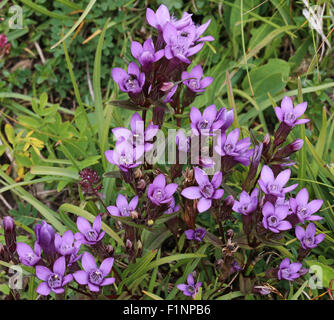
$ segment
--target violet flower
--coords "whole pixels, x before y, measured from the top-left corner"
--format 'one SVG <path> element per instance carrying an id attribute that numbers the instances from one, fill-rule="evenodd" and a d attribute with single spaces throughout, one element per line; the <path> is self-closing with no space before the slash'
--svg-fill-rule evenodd
<path id="1" fill-rule="evenodd" d="M 197 228 L 196 230 L 190 229 L 185 231 L 186 238 L 189 240 L 202 241 L 206 233 L 206 230 L 202 228 Z"/>
<path id="2" fill-rule="evenodd" d="M 67 255 L 71 255 L 75 253 L 80 248 L 81 244 L 80 242 L 74 242 L 74 236 L 72 231 L 71 230 L 68 230 L 61 236 L 58 234 L 55 235 L 55 247 L 58 253 L 59 253 L 64 256 Z"/>
<path id="3" fill-rule="evenodd" d="M 323 203 L 323 200 L 317 199 L 318 200 L 313 200 L 308 203 L 309 197 L 308 191 L 305 187 L 298 192 L 296 198 L 290 198 L 290 205 L 292 212 L 296 214 L 298 218 L 301 223 L 305 223 L 305 221 L 313 221 L 320 220 L 323 218 L 317 215 L 312 215 L 315 213 L 320 209 Z"/>
<path id="4" fill-rule="evenodd" d="M 185 71 L 183 72 L 181 77 L 183 82 L 191 91 L 196 92 L 204 92 L 206 87 L 207 87 L 212 83 L 213 79 L 212 77 L 204 77 L 202 80 L 203 72 L 201 65 L 197 65 L 192 69 L 193 70 L 189 73 Z"/>
<path id="5" fill-rule="evenodd" d="M 278 197 L 285 197 L 285 193 L 291 192 L 293 190 L 298 186 L 298 184 L 294 184 L 288 187 L 284 188 L 289 179 L 291 174 L 291 170 L 287 169 L 279 173 L 275 179 L 272 169 L 266 165 L 264 165 L 262 169 L 260 178 L 258 182 L 261 189 L 265 194 L 269 194 Z"/>
<path id="6" fill-rule="evenodd" d="M 233 110 L 231 110 L 227 111 L 227 109 L 223 107 L 221 109 L 217 111 L 215 122 L 221 123 L 221 122 L 223 123 L 221 127 L 220 128 L 221 131 L 224 132 L 232 125 L 234 118 L 234 114 Z"/>
<path id="7" fill-rule="evenodd" d="M 194 279 L 192 274 L 190 273 L 187 277 L 187 283 L 185 284 L 179 284 L 178 283 L 177 288 L 182 291 L 185 296 L 192 296 L 194 300 L 195 299 L 195 295 L 199 292 L 198 291 L 202 284 L 202 282 L 197 282 L 195 285 Z"/>
<path id="8" fill-rule="evenodd" d="M 141 66 L 145 68 L 146 67 L 150 66 L 152 63 L 157 61 L 161 59 L 164 55 L 164 50 L 160 50 L 156 52 L 155 51 L 153 40 L 150 38 L 145 41 L 143 45 L 136 41 L 131 42 L 131 52 L 133 56 L 137 59 Z"/>
<path id="9" fill-rule="evenodd" d="M 162 174 L 157 175 L 154 180 L 148 187 L 148 191 L 147 194 L 151 202 L 158 206 L 165 204 L 169 204 L 171 203 L 173 199 L 173 195 L 177 189 L 178 185 L 175 183 L 173 183 L 166 185 L 166 180 L 164 175 Z"/>
<path id="10" fill-rule="evenodd" d="M 291 281 L 293 281 L 301 276 L 300 271 L 302 271 L 302 264 L 298 262 L 290 263 L 290 262 L 289 258 L 286 258 L 282 260 L 277 276 L 279 280 L 283 279 Z"/>
<path id="11" fill-rule="evenodd" d="M 41 259 L 41 248 L 37 242 L 35 242 L 34 246 L 34 250 L 28 245 L 26 243 L 19 242 L 17 245 L 16 250 L 18 254 L 20 262 L 23 264 L 27 266 L 33 266 L 37 264 Z"/>
<path id="12" fill-rule="evenodd" d="M 129 172 L 134 168 L 139 166 L 142 162 L 137 160 L 142 157 L 144 152 L 144 148 L 135 148 L 131 145 L 125 141 L 117 145 L 114 150 L 109 150 L 105 151 L 105 155 L 108 161 L 109 162 L 117 166 L 124 172 Z"/>
<path id="13" fill-rule="evenodd" d="M 38 294 L 46 296 L 52 291 L 57 294 L 60 294 L 64 292 L 64 286 L 73 280 L 72 274 L 65 275 L 65 269 L 66 265 L 64 255 L 55 261 L 53 267 L 53 271 L 44 266 L 39 266 L 41 265 L 36 266 L 36 275 L 39 279 L 45 281 L 39 284 L 36 290 Z"/>
<path id="14" fill-rule="evenodd" d="M 307 107 L 307 102 L 304 102 L 293 107 L 293 103 L 291 98 L 287 96 L 285 96 L 282 101 L 281 103 L 281 107 L 275 107 L 275 112 L 278 119 L 282 122 L 291 127 L 294 127 L 295 125 L 307 123 L 310 119 L 300 119 L 298 120 L 299 117 L 303 115 Z"/>
<path id="15" fill-rule="evenodd" d="M 250 158 L 253 154 L 254 149 L 249 149 L 251 142 L 249 137 L 245 138 L 238 141 L 239 137 L 239 130 L 240 129 L 236 128 L 227 135 L 224 133 L 218 137 L 217 141 L 217 145 L 215 147 L 216 152 L 223 157 L 226 156 L 231 158 L 235 161 L 240 163 L 245 166 L 248 166 L 250 163 Z"/>
<path id="16" fill-rule="evenodd" d="M 163 213 L 166 214 L 172 214 L 178 212 L 180 210 L 180 206 L 175 204 L 175 200 L 173 197 L 172 200 L 169 205 L 168 209 Z"/>
<path id="17" fill-rule="evenodd" d="M 132 145 L 136 148 L 144 148 L 144 151 L 147 152 L 153 148 L 153 144 L 149 142 L 155 137 L 159 129 L 159 125 L 153 125 L 151 122 L 144 131 L 144 122 L 139 114 L 136 111 L 133 115 L 130 121 L 131 130 L 122 127 L 114 128 L 112 131 L 117 141 L 116 146 L 125 141 L 130 145 Z"/>
<path id="18" fill-rule="evenodd" d="M 110 215 L 117 216 L 127 217 L 131 215 L 131 212 L 135 210 L 138 204 L 138 196 L 133 197 L 133 199 L 129 202 L 128 202 L 126 197 L 121 194 L 119 194 L 116 199 L 116 206 L 108 206 L 107 208 Z"/>
<path id="19" fill-rule="evenodd" d="M 267 201 L 264 205 L 262 211 L 263 214 L 263 218 L 262 223 L 265 229 L 269 229 L 271 231 L 275 233 L 280 233 L 278 232 L 283 231 L 291 229 L 292 227 L 291 223 L 285 220 L 284 220 L 288 215 L 289 211 L 289 207 L 284 205 L 274 206 L 271 202 Z"/>
<path id="20" fill-rule="evenodd" d="M 211 182 L 210 182 L 208 177 L 202 169 L 195 167 L 194 169 L 195 175 L 195 179 L 199 186 L 193 186 L 186 188 L 182 190 L 181 195 L 189 199 L 199 199 L 197 206 L 198 211 L 201 213 L 207 210 L 211 207 L 213 199 L 219 199 L 223 197 L 224 191 L 223 189 L 218 189 L 221 184 L 222 180 L 222 173 L 218 172 L 213 176 Z"/>
<path id="21" fill-rule="evenodd" d="M 47 223 L 43 220 L 41 224 L 37 224 L 35 227 L 36 240 L 45 253 L 50 254 L 52 254 L 56 252 L 55 246 L 54 243 L 55 236 L 55 232 L 52 226 Z"/>
<path id="22" fill-rule="evenodd" d="M 89 221 L 82 217 L 78 217 L 76 223 L 78 228 L 80 232 L 76 233 L 74 237 L 75 237 L 75 239 L 83 244 L 91 245 L 95 245 L 97 243 L 104 237 L 105 233 L 105 231 L 100 232 L 101 230 L 101 217 L 99 214 L 95 219 L 92 227 Z"/>
<path id="23" fill-rule="evenodd" d="M 81 285 L 88 285 L 90 291 L 94 292 L 98 292 L 101 286 L 105 286 L 110 285 L 115 282 L 115 278 L 111 277 L 110 278 L 106 278 L 109 274 L 113 266 L 114 258 L 107 258 L 103 260 L 99 268 L 97 267 L 96 262 L 93 256 L 89 253 L 85 252 L 82 257 L 82 264 L 83 270 L 76 271 L 73 275 L 74 279 Z"/>
<path id="24" fill-rule="evenodd" d="M 119 86 L 121 91 L 130 93 L 137 94 L 142 91 L 143 86 L 145 82 L 145 73 L 141 73 L 139 69 L 139 68 L 135 62 L 131 62 L 128 66 L 128 70 L 127 72 L 124 70 L 120 68 L 113 68 L 112 71 L 112 76 L 114 80 Z"/>
<path id="25" fill-rule="evenodd" d="M 295 231 L 296 236 L 299 241 L 300 239 L 301 246 L 305 249 L 311 249 L 316 248 L 318 244 L 324 240 L 325 236 L 325 234 L 319 234 L 315 237 L 316 232 L 316 228 L 314 224 L 310 223 L 306 228 L 306 230 L 302 227 L 300 226 L 296 226 Z"/>
<path id="26" fill-rule="evenodd" d="M 250 195 L 245 191 L 242 191 L 240 195 L 240 200 L 238 201 L 235 200 L 233 206 L 233 211 L 237 212 L 244 215 L 248 215 L 255 211 L 257 207 L 258 201 L 258 195 L 259 191 L 256 187 Z"/>

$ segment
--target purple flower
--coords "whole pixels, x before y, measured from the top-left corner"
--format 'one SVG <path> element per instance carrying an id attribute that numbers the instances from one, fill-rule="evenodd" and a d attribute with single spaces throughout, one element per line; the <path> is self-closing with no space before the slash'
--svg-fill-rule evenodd
<path id="1" fill-rule="evenodd" d="M 45 253 L 51 254 L 55 253 L 55 244 L 54 246 L 55 232 L 53 228 L 53 227 L 44 221 L 42 221 L 41 224 L 37 224 L 35 227 L 36 240 Z"/>
<path id="2" fill-rule="evenodd" d="M 218 189 L 222 181 L 222 173 L 218 172 L 213 176 L 211 182 L 210 182 L 208 177 L 202 169 L 195 167 L 194 169 L 196 182 L 198 183 L 198 186 L 194 186 L 186 188 L 181 192 L 181 195 L 189 199 L 199 199 L 197 206 L 198 211 L 201 213 L 207 210 L 211 207 L 213 199 L 219 199 L 223 197 L 224 191 L 223 189 Z"/>
<path id="3" fill-rule="evenodd" d="M 108 161 L 113 164 L 119 167 L 123 172 L 127 172 L 134 168 L 139 166 L 142 162 L 137 160 L 142 156 L 144 152 L 144 148 L 135 148 L 131 145 L 125 141 L 117 145 L 114 150 L 109 150 L 105 151 L 105 155 Z"/>
<path id="4" fill-rule="evenodd" d="M 114 216 L 120 216 L 127 217 L 131 215 L 131 212 L 135 210 L 138 204 L 138 196 L 135 196 L 128 204 L 127 198 L 121 194 L 119 194 L 116 199 L 116 206 L 109 206 L 107 207 L 109 214 L 113 215 Z"/>
<path id="5" fill-rule="evenodd" d="M 112 71 L 112 76 L 114 80 L 119 86 L 121 91 L 126 92 L 134 93 L 134 94 L 138 93 L 142 91 L 142 88 L 145 82 L 145 74 L 140 72 L 139 68 L 135 62 L 131 62 L 128 66 L 128 72 L 120 68 L 113 68 Z"/>
<path id="6" fill-rule="evenodd" d="M 244 215 L 248 215 L 255 211 L 257 207 L 258 201 L 258 195 L 259 191 L 256 187 L 250 195 L 245 191 L 242 191 L 240 195 L 240 201 L 234 201 L 233 207 L 233 211 L 237 212 Z"/>
<path id="7" fill-rule="evenodd" d="M 105 286 L 110 285 L 115 282 L 115 278 L 111 277 L 110 278 L 106 278 L 109 274 L 112 268 L 114 260 L 113 258 L 107 258 L 103 260 L 99 268 L 97 267 L 96 262 L 93 256 L 89 253 L 85 252 L 82 257 L 82 266 L 84 270 L 76 271 L 73 275 L 74 279 L 81 285 L 88 285 L 90 291 L 94 292 L 98 292 L 101 286 Z"/>
<path id="8" fill-rule="evenodd" d="M 75 235 L 75 239 L 83 244 L 92 245 L 96 244 L 98 242 L 104 237 L 105 233 L 105 231 L 104 231 L 100 233 L 101 227 L 101 216 L 97 215 L 93 223 L 93 227 L 89 222 L 89 221 L 82 217 L 78 217 L 76 223 L 78 228 L 80 232 L 76 233 Z"/>
<path id="9" fill-rule="evenodd" d="M 189 151 L 190 137 L 187 137 L 183 129 L 179 129 L 176 134 L 176 141 L 175 141 L 179 151 L 186 153 Z"/>
<path id="10" fill-rule="evenodd" d="M 78 251 L 82 243 L 78 242 L 74 242 L 74 236 L 72 231 L 68 230 L 61 236 L 58 234 L 55 235 L 55 247 L 58 253 L 65 256 L 66 255 L 71 255 Z"/>
<path id="11" fill-rule="evenodd" d="M 186 63 L 190 63 L 189 57 L 195 54 L 201 50 L 204 44 L 204 41 L 194 46 L 193 45 L 196 38 L 196 28 L 194 25 L 190 25 L 183 29 L 179 30 L 171 23 L 167 22 L 163 28 L 163 37 L 166 43 L 165 52 L 165 57 L 169 60 L 175 57 L 182 61 Z"/>
<path id="12" fill-rule="evenodd" d="M 212 83 L 213 79 L 212 77 L 206 77 L 201 80 L 201 79 L 203 75 L 203 71 L 201 65 L 197 65 L 192 69 L 193 70 L 189 73 L 185 71 L 182 74 L 182 80 L 183 82 L 191 91 L 196 92 L 204 92 L 206 87 L 207 87 Z"/>
<path id="13" fill-rule="evenodd" d="M 37 264 L 41 259 L 41 248 L 37 242 L 35 242 L 34 246 L 34 250 L 28 245 L 25 243 L 17 243 L 16 251 L 17 251 L 21 263 L 27 266 L 33 266 Z"/>
<path id="14" fill-rule="evenodd" d="M 307 123 L 310 119 L 300 119 L 298 120 L 299 117 L 303 115 L 307 107 L 307 102 L 304 102 L 293 107 L 293 103 L 290 97 L 286 96 L 285 96 L 282 101 L 281 103 L 281 107 L 275 107 L 275 112 L 278 119 L 282 122 L 291 127 L 294 127 L 295 125 Z"/>
<path id="15" fill-rule="evenodd" d="M 197 136 L 201 134 L 205 135 L 212 134 L 216 130 L 220 129 L 224 124 L 224 120 L 221 113 L 217 111 L 216 105 L 210 105 L 204 109 L 202 116 L 200 110 L 194 107 L 191 108 L 190 113 L 191 126 L 193 133 Z"/>
<path id="16" fill-rule="evenodd" d="M 0 49 L 1 49 L 6 45 L 7 41 L 8 40 L 6 35 L 4 34 L 0 34 Z"/>
<path id="17" fill-rule="evenodd" d="M 36 266 L 36 275 L 39 279 L 45 281 L 40 284 L 36 290 L 38 294 L 46 296 L 50 293 L 51 289 L 55 294 L 60 294 L 64 292 L 64 286 L 73 280 L 71 273 L 65 276 L 65 257 L 63 256 L 56 260 L 53 266 L 53 271 L 44 266 Z"/>
<path id="18" fill-rule="evenodd" d="M 217 141 L 217 145 L 215 147 L 216 152 L 223 157 L 228 155 L 229 157 L 247 167 L 250 163 L 250 157 L 252 156 L 254 149 L 249 149 L 251 142 L 249 137 L 245 138 L 238 141 L 239 137 L 239 130 L 240 129 L 236 128 L 227 135 L 224 133 L 218 137 Z"/>
<path id="19" fill-rule="evenodd" d="M 138 60 L 141 66 L 146 67 L 159 60 L 164 56 L 164 50 L 160 50 L 156 52 L 154 46 L 153 41 L 150 37 L 150 39 L 146 40 L 142 46 L 138 41 L 133 41 L 131 44 L 131 52 L 133 56 L 134 57 Z"/>
<path id="20" fill-rule="evenodd" d="M 125 141 L 130 145 L 134 145 L 132 146 L 139 149 L 136 150 L 141 150 L 138 148 L 144 148 L 145 152 L 149 151 L 153 148 L 153 144 L 149 142 L 155 137 L 159 129 L 159 125 L 153 125 L 151 122 L 144 131 L 144 122 L 139 114 L 136 111 L 133 115 L 130 121 L 131 130 L 122 127 L 114 128 L 112 131 L 117 141 L 116 146 Z"/>
<path id="21" fill-rule="evenodd" d="M 279 233 L 281 231 L 287 230 L 292 228 L 292 226 L 290 222 L 284 220 L 288 215 L 289 211 L 289 207 L 283 205 L 275 206 L 270 202 L 269 201 L 264 204 L 262 211 L 263 215 L 263 219 L 262 221 L 264 228 L 268 229 L 273 232 L 275 233 Z"/>
<path id="22" fill-rule="evenodd" d="M 289 258 L 284 258 L 286 259 L 283 259 L 280 265 L 280 267 L 277 275 L 279 280 L 283 279 L 291 281 L 294 281 L 295 279 L 300 277 L 300 272 L 302 268 L 302 264 L 298 262 L 292 263 L 290 265 L 290 261 Z"/>
<path id="23" fill-rule="evenodd" d="M 180 207 L 179 205 L 175 205 L 175 200 L 173 197 L 172 200 L 169 205 L 168 209 L 163 213 L 166 214 L 171 214 L 175 213 L 179 211 Z"/>
<path id="24" fill-rule="evenodd" d="M 185 231 L 186 238 L 189 240 L 195 240 L 200 242 L 201 241 L 202 241 L 206 233 L 206 230 L 202 228 L 197 228 L 196 230 L 190 229 Z"/>
<path id="25" fill-rule="evenodd" d="M 173 195 L 177 189 L 178 185 L 175 183 L 173 183 L 166 185 L 166 180 L 164 174 L 160 174 L 154 179 L 153 183 L 148 186 L 148 197 L 152 203 L 153 203 L 158 206 L 162 205 L 163 204 L 169 204 L 171 203 L 173 199 Z"/>
<path id="26" fill-rule="evenodd" d="M 178 283 L 177 288 L 182 291 L 184 295 L 188 296 L 192 296 L 195 300 L 195 296 L 198 292 L 198 291 L 202 284 L 202 282 L 199 282 L 195 284 L 194 279 L 192 274 L 190 273 L 187 277 L 187 284 L 179 284 Z"/>
<path id="27" fill-rule="evenodd" d="M 220 128 L 221 131 L 224 132 L 230 127 L 233 122 L 234 118 L 234 114 L 233 110 L 226 111 L 228 110 L 224 107 L 217 111 L 215 122 L 222 123 L 222 125 Z"/>
<path id="28" fill-rule="evenodd" d="M 265 286 L 254 286 L 253 291 L 254 289 L 254 292 L 259 294 L 262 295 L 267 295 L 271 293 L 271 292 L 270 288 L 269 288 Z"/>
<path id="29" fill-rule="evenodd" d="M 287 169 L 279 173 L 275 179 L 273 172 L 268 166 L 264 165 L 261 171 L 261 176 L 258 182 L 261 189 L 265 194 L 269 194 L 278 197 L 285 197 L 285 193 L 291 192 L 293 190 L 298 186 L 298 184 L 294 184 L 288 187 L 284 188 L 289 179 L 291 174 L 291 170 Z"/>
<path id="30" fill-rule="evenodd" d="M 238 263 L 237 261 L 233 261 L 231 266 L 230 271 L 231 274 L 235 272 L 241 271 L 242 269 L 242 268 Z"/>
<path id="31" fill-rule="evenodd" d="M 316 232 L 316 228 L 314 224 L 310 223 L 306 228 L 306 230 L 304 230 L 304 228 L 300 226 L 296 226 L 295 231 L 296 236 L 299 241 L 300 239 L 301 246 L 305 249 L 311 249 L 317 247 L 318 244 L 324 240 L 325 236 L 325 234 L 319 234 L 315 237 Z"/>
<path id="32" fill-rule="evenodd" d="M 313 200 L 308 203 L 309 196 L 308 192 L 306 188 L 302 188 L 298 193 L 295 199 L 294 198 L 290 198 L 290 205 L 292 212 L 296 214 L 298 218 L 301 223 L 305 223 L 305 221 L 311 221 L 320 220 L 323 218 L 317 215 L 313 215 L 313 213 L 317 212 L 321 207 L 323 203 L 323 200 L 317 199 L 318 200 Z"/>

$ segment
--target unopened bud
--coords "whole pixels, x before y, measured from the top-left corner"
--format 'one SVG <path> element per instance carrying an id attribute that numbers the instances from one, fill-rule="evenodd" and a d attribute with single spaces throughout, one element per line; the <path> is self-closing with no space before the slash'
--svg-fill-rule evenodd
<path id="1" fill-rule="evenodd" d="M 280 149 L 275 153 L 274 158 L 276 160 L 288 157 L 289 156 L 293 153 L 299 150 L 303 147 L 304 141 L 301 139 L 296 139 L 296 140 L 289 144 L 283 148 Z"/>
<path id="2" fill-rule="evenodd" d="M 134 220 L 138 219 L 139 215 L 137 211 L 133 210 L 135 211 L 131 211 L 130 214 L 132 219 Z"/>
<path id="3" fill-rule="evenodd" d="M 110 255 L 112 255 L 114 251 L 114 250 L 113 246 L 109 244 L 109 245 L 106 246 L 106 252 Z"/>
<path id="4" fill-rule="evenodd" d="M 229 229 L 228 231 L 227 229 L 226 236 L 228 239 L 232 239 L 234 235 L 234 231 L 231 229 Z"/>
<path id="5" fill-rule="evenodd" d="M 144 190 L 146 187 L 146 181 L 144 179 L 140 179 L 136 184 L 136 188 L 139 190 Z"/>
<path id="6" fill-rule="evenodd" d="M 141 170 L 140 169 L 139 167 L 135 172 L 134 175 L 135 179 L 141 179 L 143 175 Z"/>
<path id="7" fill-rule="evenodd" d="M 137 246 L 138 250 L 141 250 L 142 248 L 142 243 L 139 239 L 137 242 Z"/>
<path id="8" fill-rule="evenodd" d="M 9 216 L 5 216 L 3 219 L 3 223 L 5 240 L 7 249 L 10 253 L 14 253 L 16 249 L 16 240 L 15 223 L 13 218 Z"/>
<path id="9" fill-rule="evenodd" d="M 170 90 L 174 87 L 174 83 L 172 82 L 164 82 L 160 88 L 161 91 L 165 92 Z"/>
<path id="10" fill-rule="evenodd" d="M 133 244 L 128 238 L 126 242 L 126 247 L 129 249 L 131 249 L 133 245 Z"/>

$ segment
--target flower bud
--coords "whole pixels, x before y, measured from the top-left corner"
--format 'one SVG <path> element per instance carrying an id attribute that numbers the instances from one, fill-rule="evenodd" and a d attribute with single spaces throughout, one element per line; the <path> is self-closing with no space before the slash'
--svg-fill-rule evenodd
<path id="1" fill-rule="evenodd" d="M 144 190 L 146 187 L 146 181 L 144 179 L 140 179 L 136 184 L 136 188 L 139 190 Z"/>
<path id="2" fill-rule="evenodd" d="M 131 211 L 130 214 L 131 218 L 134 220 L 138 219 L 139 215 L 137 211 L 133 210 L 135 211 Z"/>
<path id="3" fill-rule="evenodd" d="M 297 139 L 283 148 L 279 149 L 275 154 L 274 156 L 274 160 L 277 160 L 288 157 L 289 156 L 293 153 L 299 150 L 303 147 L 304 141 L 301 139 Z"/>
<path id="4" fill-rule="evenodd" d="M 133 247 L 133 243 L 128 239 L 127 238 L 126 244 L 126 248 L 131 249 Z"/>
<path id="5" fill-rule="evenodd" d="M 234 233 L 233 229 L 228 229 L 226 233 L 226 238 L 231 239 L 233 238 L 234 234 Z"/>
<path id="6" fill-rule="evenodd" d="M 52 254 L 56 251 L 54 243 L 55 236 L 55 232 L 52 226 L 47 223 L 43 220 L 42 223 L 35 226 L 36 241 L 47 254 Z"/>
<path id="7" fill-rule="evenodd" d="M 114 250 L 113 246 L 109 244 L 110 245 L 107 245 L 105 249 L 109 256 L 110 255 L 111 256 L 113 254 Z"/>
<path id="8" fill-rule="evenodd" d="M 15 223 L 13 218 L 9 216 L 5 216 L 3 219 L 4 234 L 5 238 L 6 245 L 8 252 L 13 253 L 15 252 L 16 248 L 16 238 Z"/>
<path id="9" fill-rule="evenodd" d="M 134 178 L 137 179 L 141 179 L 143 175 L 141 170 L 140 169 L 139 167 L 134 173 Z"/>

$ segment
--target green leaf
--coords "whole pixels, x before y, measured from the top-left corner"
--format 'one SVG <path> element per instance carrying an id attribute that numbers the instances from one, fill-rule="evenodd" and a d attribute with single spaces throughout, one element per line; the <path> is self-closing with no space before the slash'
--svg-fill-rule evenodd
<path id="1" fill-rule="evenodd" d="M 34 175 L 43 175 L 60 176 L 76 180 L 80 179 L 77 171 L 72 169 L 66 168 L 55 167 L 43 166 L 32 166 L 30 170 L 30 172 Z"/>

